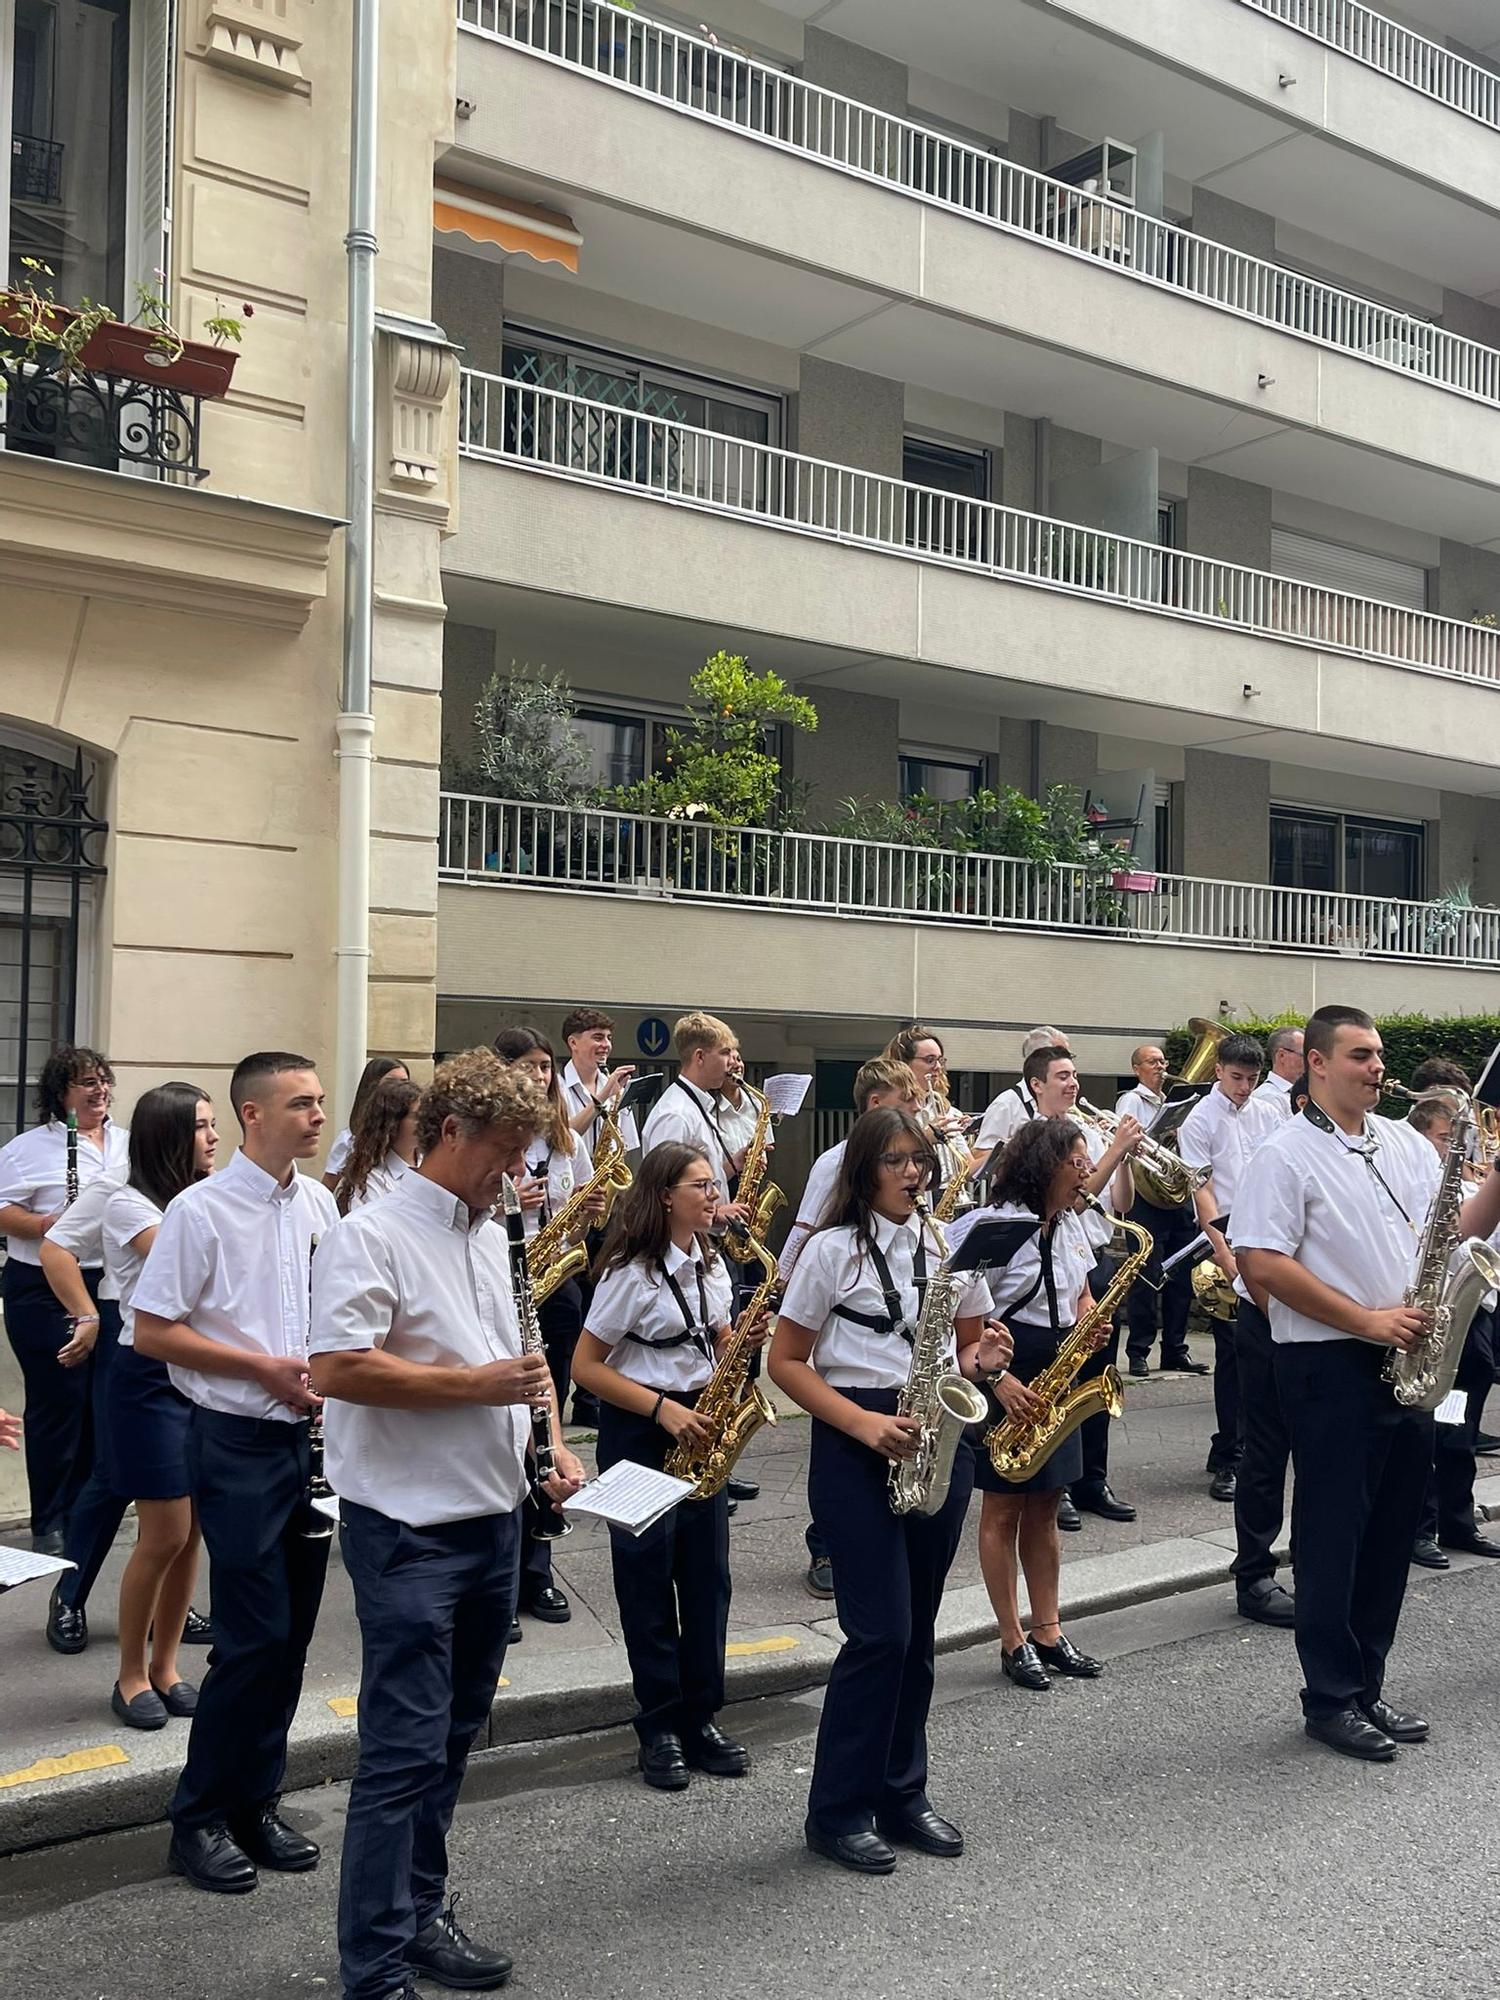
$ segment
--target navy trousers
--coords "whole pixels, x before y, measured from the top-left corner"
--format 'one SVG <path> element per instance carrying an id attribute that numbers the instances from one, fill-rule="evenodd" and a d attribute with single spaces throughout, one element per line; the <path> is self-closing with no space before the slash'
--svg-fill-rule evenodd
<path id="1" fill-rule="evenodd" d="M 1210 1321 L 1214 1344 L 1213 1390 L 1216 1427 L 1210 1442 L 1207 1464 L 1209 1471 L 1225 1468 L 1236 1471 L 1242 1455 L 1242 1437 L 1236 1320 L 1214 1319 Z"/>
<path id="2" fill-rule="evenodd" d="M 582 1293 L 577 1280 L 569 1280 L 538 1309 L 545 1350 L 560 1412 L 565 1408 L 571 1375 L 572 1357 L 582 1325 Z M 535 1529 L 538 1511 L 528 1488 L 521 1530 L 521 1602 L 523 1609 L 531 1596 L 553 1584 L 553 1540 L 536 1537 Z"/>
<path id="3" fill-rule="evenodd" d="M 73 1608 L 83 1608 L 115 1540 L 131 1496 L 122 1491 L 115 1469 L 111 1440 L 111 1381 L 119 1356 L 120 1315 L 117 1303 L 99 1300 L 100 1324 L 90 1367 L 90 1429 L 92 1440 L 90 1474 L 67 1512 L 63 1553 L 77 1568 L 63 1573 L 56 1586 L 59 1600 Z"/>
<path id="4" fill-rule="evenodd" d="M 417 1529 L 367 1507 L 342 1502 L 341 1550 L 354 1592 L 363 1650 L 358 1712 L 359 1764 L 349 1793 L 337 1918 L 345 2000 L 380 2000 L 404 1987 L 410 1942 L 440 1913 L 448 1871 L 446 1842 L 472 1743 L 489 1719 L 516 1604 L 520 1511 Z"/>
<path id="5" fill-rule="evenodd" d="M 40 1267 L 11 1257 L 0 1271 L 0 1297 L 3 1301 L 7 1337 L 21 1370 L 25 1392 L 23 1441 L 29 1493 L 31 1530 L 34 1537 L 58 1532 L 89 1477 L 93 1459 L 91 1393 L 95 1364 L 93 1357 L 71 1369 L 59 1367 L 56 1356 L 69 1337 L 66 1312 L 52 1292 Z M 101 1272 L 94 1268 L 82 1274 L 95 1304 Z"/>
<path id="6" fill-rule="evenodd" d="M 944 1585 L 958 1545 L 974 1479 L 972 1453 L 960 1448 L 947 1501 L 935 1516 L 895 1515 L 888 1502 L 888 1461 L 841 1431 L 813 1419 L 808 1490 L 812 1514 L 832 1561 L 837 1615 L 845 1639 L 830 1674 L 819 1729 L 808 1806 L 808 1821 L 829 1835 L 869 1829 L 880 1811 L 904 1816 L 927 1804 L 926 1724 L 934 1685 L 934 1631 Z M 860 1407 L 894 1413 L 897 1391 L 845 1390 Z"/>
<path id="7" fill-rule="evenodd" d="M 1197 1232 L 1196 1212 L 1191 1202 L 1167 1210 L 1137 1198 L 1129 1212 L 1129 1221 L 1150 1231 L 1153 1242 L 1153 1254 L 1124 1300 L 1123 1315 L 1127 1329 L 1126 1352 L 1130 1360 L 1147 1360 L 1156 1340 L 1158 1312 L 1160 1318 L 1162 1360 L 1178 1358 L 1187 1354 L 1187 1335 L 1191 1298 L 1191 1263 L 1186 1260 L 1174 1268 L 1159 1291 L 1147 1278 L 1160 1283 L 1162 1261 L 1186 1245 Z"/>
<path id="8" fill-rule="evenodd" d="M 1466 1412 L 1463 1424 L 1434 1424 L 1434 1464 L 1428 1480 L 1420 1533 L 1445 1540 L 1462 1541 L 1475 1533 L 1478 1526 L 1474 1504 L 1476 1466 L 1474 1449 L 1487 1396 L 1495 1378 L 1493 1315 L 1482 1309 L 1471 1323 L 1455 1379 L 1455 1386 L 1466 1394 Z"/>
<path id="9" fill-rule="evenodd" d="M 1286 1481 L 1291 1445 L 1276 1383 L 1273 1340 L 1268 1319 L 1251 1301 L 1239 1300 L 1235 1346 L 1242 1447 L 1234 1505 L 1237 1551 L 1230 1570 L 1240 1588 L 1276 1574 L 1277 1564 L 1271 1549 L 1282 1524 Z"/>
<path id="10" fill-rule="evenodd" d="M 1111 1418 L 1107 1412 L 1099 1412 L 1085 1420 L 1080 1428 L 1083 1469 L 1080 1485 L 1087 1491 L 1098 1492 L 1107 1482 Z M 1112 1321 L 1108 1328 L 1108 1343 L 1084 1364 L 1077 1378 L 1079 1384 L 1099 1378 L 1107 1366 L 1117 1365 L 1120 1333 L 1118 1321 Z M 1093 1269 L 1090 1278 L 1090 1294 L 1098 1302 L 1116 1268 L 1112 1260 L 1101 1260 Z"/>

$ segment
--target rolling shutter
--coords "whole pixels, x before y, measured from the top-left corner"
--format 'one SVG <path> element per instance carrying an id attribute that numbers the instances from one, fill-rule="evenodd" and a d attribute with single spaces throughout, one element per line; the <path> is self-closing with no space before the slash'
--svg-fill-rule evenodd
<path id="1" fill-rule="evenodd" d="M 1427 607 L 1427 571 L 1421 566 L 1283 529 L 1273 528 L 1270 567 L 1274 573 L 1314 585 L 1423 612 Z"/>

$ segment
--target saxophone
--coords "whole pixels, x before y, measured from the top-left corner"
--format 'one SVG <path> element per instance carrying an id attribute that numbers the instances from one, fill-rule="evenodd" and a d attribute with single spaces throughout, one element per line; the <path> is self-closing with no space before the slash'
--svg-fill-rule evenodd
<path id="1" fill-rule="evenodd" d="M 1094 1351 L 1094 1337 L 1100 1326 L 1107 1326 L 1122 1299 L 1152 1254 L 1153 1240 L 1149 1231 L 1120 1217 L 1115 1224 L 1135 1241 L 1102 1294 L 1064 1338 L 1055 1359 L 1028 1385 L 1044 1406 L 1036 1418 L 1005 1416 L 986 1433 L 984 1441 L 997 1475 L 1017 1483 L 1032 1476 L 1083 1421 L 1102 1411 L 1116 1418 L 1123 1409 L 1123 1386 L 1117 1370 L 1111 1366 L 1083 1385 L 1076 1385 L 1077 1376 Z M 1087 1206 L 1103 1213 L 1102 1205 L 1091 1196 L 1083 1197 Z"/>
<path id="2" fill-rule="evenodd" d="M 748 1221 L 743 1231 L 728 1231 L 723 1246 L 727 1254 L 739 1264 L 749 1264 L 759 1255 L 773 1217 L 786 1201 L 784 1192 L 775 1183 L 763 1185 L 767 1168 L 772 1115 L 768 1099 L 742 1078 L 739 1085 L 756 1106 L 757 1120 L 740 1175 L 734 1200 L 749 1207 Z"/>
<path id="3" fill-rule="evenodd" d="M 605 1110 L 589 1179 L 574 1190 L 560 1211 L 539 1229 L 527 1248 L 534 1302 L 544 1304 L 561 1286 L 584 1272 L 590 1259 L 585 1239 L 591 1228 L 607 1225 L 615 1199 L 631 1185 L 633 1179 L 614 1107 Z M 590 1202 L 601 1190 L 606 1196 L 603 1214 L 596 1219 L 584 1214 Z"/>
<path id="4" fill-rule="evenodd" d="M 953 1256 L 927 1205 L 919 1200 L 915 1209 L 924 1227 L 931 1227 L 942 1253 L 942 1261 L 927 1283 L 913 1342 L 909 1374 L 899 1393 L 897 1415 L 917 1418 L 921 1427 L 917 1450 L 912 1457 L 891 1462 L 888 1478 L 890 1504 L 895 1514 L 937 1515 L 947 1500 L 955 1456 L 966 1427 L 987 1415 L 988 1406 L 981 1392 L 947 1363 L 959 1290 L 969 1280 L 951 1269 Z"/>
<path id="5" fill-rule="evenodd" d="M 663 1465 L 667 1474 L 695 1482 L 697 1500 L 711 1499 L 724 1487 L 750 1438 L 763 1426 L 777 1423 L 775 1411 L 758 1384 L 748 1379 L 758 1334 L 773 1305 L 778 1281 L 778 1262 L 758 1239 L 741 1240 L 742 1261 L 759 1260 L 764 1270 L 762 1281 L 740 1312 L 709 1381 L 697 1400 L 696 1411 L 709 1420 L 713 1433 L 704 1445 L 683 1439 L 674 1444 Z M 749 1233 L 738 1223 L 730 1233 L 743 1239 Z"/>
<path id="6" fill-rule="evenodd" d="M 937 1083 L 926 1093 L 921 1112 L 937 1159 L 939 1176 L 947 1175 L 933 1210 L 933 1219 L 942 1225 L 954 1220 L 959 1212 L 975 1205 L 970 1180 L 977 1155 L 964 1144 L 960 1132 L 948 1133 L 942 1127 L 954 1109 L 949 1096 L 946 1071 L 941 1071 Z"/>
<path id="7" fill-rule="evenodd" d="M 1406 1408 L 1434 1411 L 1453 1387 L 1469 1325 L 1487 1290 L 1500 1286 L 1500 1256 L 1483 1240 L 1462 1238 L 1463 1173 L 1476 1114 L 1473 1102 L 1464 1091 L 1447 1085 L 1417 1094 L 1387 1080 L 1385 1092 L 1412 1102 L 1438 1101 L 1451 1113 L 1452 1127 L 1439 1183 L 1423 1227 L 1415 1275 L 1403 1301 L 1426 1312 L 1429 1322 L 1412 1350 L 1393 1349 L 1384 1366 L 1384 1379 L 1393 1384 L 1396 1400 Z"/>

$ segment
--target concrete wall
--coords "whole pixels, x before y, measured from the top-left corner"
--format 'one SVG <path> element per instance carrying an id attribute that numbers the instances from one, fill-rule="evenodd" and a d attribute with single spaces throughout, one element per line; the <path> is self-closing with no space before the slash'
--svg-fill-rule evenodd
<path id="1" fill-rule="evenodd" d="M 801 75 L 807 83 L 837 92 L 867 106 L 904 118 L 908 112 L 908 75 L 906 65 L 810 25 L 804 30 Z"/>
<path id="2" fill-rule="evenodd" d="M 812 684 L 801 690 L 814 700 L 819 714 L 819 728 L 815 733 L 793 732 L 789 776 L 809 786 L 808 811 L 813 821 L 834 816 L 840 800 L 847 797 L 892 800 L 896 795 L 900 741 L 900 702 L 894 699 Z"/>
<path id="3" fill-rule="evenodd" d="M 1207 188 L 1194 187 L 1191 225 L 1195 233 L 1269 261 L 1276 260 L 1276 222 L 1274 217 L 1227 198 Z"/>
<path id="4" fill-rule="evenodd" d="M 1066 784 L 1085 790 L 1093 785 L 1098 769 L 1098 740 L 1095 732 L 1066 727 L 1045 722 L 1031 724 L 1034 778 L 1022 787 L 1040 799 L 1053 784 Z"/>
<path id="5" fill-rule="evenodd" d="M 1143 541 L 1156 540 L 1160 482 L 1158 453 L 1153 449 L 1125 453 L 1052 482 L 1049 511 L 1063 519 Z"/>
<path id="6" fill-rule="evenodd" d="M 433 317 L 460 350 L 463 365 L 494 373 L 500 372 L 503 343 L 505 266 L 455 250 L 435 247 L 433 253 Z"/>
<path id="7" fill-rule="evenodd" d="M 1491 348 L 1500 349 L 1500 308 L 1452 290 L 1444 290 L 1441 317 L 1443 326 L 1456 334 Z"/>
<path id="8" fill-rule="evenodd" d="M 1006 505 L 1030 512 L 1045 511 L 1045 497 L 1038 489 L 1039 421 L 1007 412 L 1004 421 L 1004 447 L 1000 499 Z"/>
<path id="9" fill-rule="evenodd" d="M 1187 874 L 1229 880 L 1265 883 L 1269 878 L 1270 765 L 1264 761 L 1191 748 L 1186 751 L 1180 814 L 1182 869 Z"/>
<path id="10" fill-rule="evenodd" d="M 1435 895 L 1466 881 L 1476 904 L 1500 905 L 1500 801 L 1445 792 L 1442 796 L 1440 817 L 1430 835 L 1429 888 Z"/>
<path id="11" fill-rule="evenodd" d="M 501 660 L 501 636 L 489 629 L 449 622 L 443 630 L 442 753 L 444 767 L 468 764 L 473 752 L 473 711 L 483 687 L 496 667 L 509 665 L 509 652 Z"/>
<path id="12" fill-rule="evenodd" d="M 1178 507 L 1180 546 L 1193 553 L 1257 568 L 1268 567 L 1271 554 L 1272 490 L 1199 467 L 1188 468 L 1186 500 Z"/>
<path id="13" fill-rule="evenodd" d="M 1500 553 L 1473 548 L 1465 544 L 1444 540 L 1441 544 L 1440 562 L 1435 576 L 1431 608 L 1442 615 L 1466 622 L 1480 615 L 1492 613 L 1500 617 Z"/>
<path id="14" fill-rule="evenodd" d="M 805 355 L 801 358 L 800 383 L 796 405 L 796 449 L 805 455 L 869 470 L 899 479 L 902 475 L 905 416 L 905 384 Z"/>

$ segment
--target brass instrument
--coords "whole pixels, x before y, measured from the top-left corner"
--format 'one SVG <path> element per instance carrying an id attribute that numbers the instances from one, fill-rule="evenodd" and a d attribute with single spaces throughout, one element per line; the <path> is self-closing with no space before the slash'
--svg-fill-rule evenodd
<path id="1" fill-rule="evenodd" d="M 739 1223 L 731 1226 L 730 1234 L 741 1239 L 742 1261 L 759 1260 L 764 1277 L 739 1314 L 708 1383 L 697 1399 L 696 1410 L 712 1424 L 712 1436 L 702 1445 L 683 1439 L 676 1442 L 667 1456 L 663 1468 L 673 1476 L 695 1482 L 697 1499 L 710 1499 L 723 1488 L 751 1437 L 764 1425 L 778 1422 L 773 1406 L 749 1373 L 757 1347 L 757 1334 L 773 1307 L 778 1283 L 778 1264 L 766 1247 Z"/>
<path id="2" fill-rule="evenodd" d="M 1208 1319 L 1225 1323 L 1237 1317 L 1238 1297 L 1231 1281 L 1210 1254 L 1195 1264 L 1191 1274 L 1191 1286 L 1194 1298 L 1201 1312 Z"/>
<path id="3" fill-rule="evenodd" d="M 739 1177 L 735 1200 L 749 1208 L 749 1215 L 744 1234 L 733 1230 L 726 1235 L 723 1248 L 736 1263 L 747 1264 L 755 1259 L 767 1236 L 772 1219 L 786 1201 L 785 1193 L 773 1183 L 763 1185 L 768 1163 L 772 1115 L 768 1099 L 742 1078 L 739 1086 L 756 1105 L 756 1124 Z"/>
<path id="4" fill-rule="evenodd" d="M 633 1176 L 625 1158 L 627 1150 L 619 1128 L 616 1107 L 611 1106 L 602 1112 L 602 1122 L 589 1179 L 573 1190 L 563 1207 L 539 1229 L 527 1248 L 533 1299 L 540 1306 L 564 1284 L 585 1272 L 590 1257 L 584 1239 L 592 1228 L 607 1225 L 615 1199 L 631 1186 Z M 590 1203 L 601 1190 L 605 1196 L 604 1212 L 595 1219 L 585 1214 Z"/>
<path id="5" fill-rule="evenodd" d="M 996 1474 L 1015 1483 L 1029 1479 L 1082 1422 L 1101 1411 L 1116 1418 L 1124 1408 L 1123 1384 L 1116 1368 L 1108 1365 L 1099 1376 L 1079 1385 L 1075 1379 L 1094 1351 L 1094 1335 L 1101 1326 L 1107 1326 L 1122 1299 L 1152 1254 L 1153 1240 L 1147 1229 L 1118 1217 L 1116 1224 L 1136 1245 L 1123 1259 L 1103 1293 L 1064 1338 L 1054 1359 L 1028 1386 L 1044 1404 L 1040 1415 L 1031 1419 L 1005 1415 L 984 1436 Z M 1086 1205 L 1103 1213 L 1102 1205 L 1091 1196 L 1082 1197 Z"/>
<path id="6" fill-rule="evenodd" d="M 981 1392 L 947 1363 L 957 1300 L 964 1279 L 952 1268 L 953 1256 L 927 1205 L 918 1199 L 914 1208 L 924 1227 L 932 1228 L 942 1252 L 942 1261 L 927 1281 L 914 1338 L 908 1376 L 899 1393 L 897 1415 L 916 1418 L 922 1427 L 916 1452 L 909 1458 L 893 1461 L 888 1474 L 889 1501 L 895 1514 L 936 1515 L 945 1504 L 950 1487 L 954 1460 L 966 1427 L 984 1418 L 989 1408 Z"/>
<path id="7" fill-rule="evenodd" d="M 938 1078 L 924 1098 L 921 1116 L 929 1130 L 937 1160 L 941 1191 L 931 1212 L 937 1223 L 949 1223 L 963 1210 L 975 1205 L 970 1183 L 977 1155 L 964 1144 L 959 1134 L 944 1132 L 943 1125 L 953 1113 L 946 1070 L 938 1071 Z"/>
<path id="8" fill-rule="evenodd" d="M 1191 1017 L 1187 1026 L 1196 1038 L 1181 1072 L 1168 1074 L 1163 1081 L 1169 1085 L 1196 1085 L 1209 1081 L 1213 1076 L 1218 1048 L 1231 1031 L 1224 1024 L 1201 1017 Z M 1159 1208 L 1177 1208 L 1191 1198 L 1191 1190 L 1179 1193 L 1180 1181 L 1174 1176 L 1164 1177 L 1153 1160 L 1137 1156 L 1130 1167 L 1135 1196 Z M 1175 1156 L 1175 1125 L 1181 1122 L 1177 1106 L 1164 1106 L 1150 1128 L 1153 1135 L 1163 1126 L 1169 1112 L 1174 1116 L 1152 1143 Z M 1190 1103 L 1182 1109 L 1181 1117 L 1192 1108 Z"/>
<path id="9" fill-rule="evenodd" d="M 1195 1191 L 1210 1178 L 1210 1169 L 1189 1166 L 1174 1149 L 1143 1133 L 1131 1158 L 1132 1166 L 1142 1164 L 1149 1170 L 1158 1185 L 1172 1193 L 1171 1206 L 1179 1206 L 1190 1200 Z M 1075 1103 L 1073 1116 L 1093 1126 L 1112 1141 L 1121 1123 L 1119 1115 L 1099 1109 L 1080 1096 Z"/>

